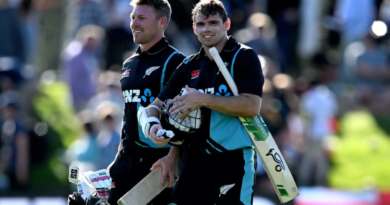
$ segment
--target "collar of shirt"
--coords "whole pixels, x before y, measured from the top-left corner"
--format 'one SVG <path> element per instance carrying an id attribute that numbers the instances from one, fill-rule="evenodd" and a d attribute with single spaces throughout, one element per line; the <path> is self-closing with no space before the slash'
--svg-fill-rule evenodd
<path id="1" fill-rule="evenodd" d="M 158 53 L 163 50 L 163 49 L 169 45 L 168 41 L 163 37 L 155 44 L 149 49 L 146 51 L 142 53 L 141 52 L 140 46 L 139 45 L 136 52 L 139 56 L 144 57 L 145 57 L 157 54 Z"/>
<path id="2" fill-rule="evenodd" d="M 228 36 L 228 40 L 224 46 L 221 53 L 220 52 L 221 58 L 225 55 L 226 52 L 231 52 L 235 50 L 236 46 L 238 46 L 238 42 L 232 36 Z M 196 58 L 199 59 L 199 57 L 203 58 L 204 59 L 209 59 L 206 55 L 205 51 L 203 47 L 204 46 L 202 46 Z"/>

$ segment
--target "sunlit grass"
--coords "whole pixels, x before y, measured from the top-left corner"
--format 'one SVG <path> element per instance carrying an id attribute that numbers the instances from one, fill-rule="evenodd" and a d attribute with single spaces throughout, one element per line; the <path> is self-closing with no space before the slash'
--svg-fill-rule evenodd
<path id="1" fill-rule="evenodd" d="M 381 190 L 390 190 L 390 138 L 378 124 L 370 113 L 363 111 L 346 114 L 340 119 L 340 136 L 335 141 L 335 145 L 336 149 L 332 155 L 332 163 L 333 165 L 329 173 L 329 182 L 331 187 L 349 189 L 358 189 L 370 187 L 374 187 Z"/>

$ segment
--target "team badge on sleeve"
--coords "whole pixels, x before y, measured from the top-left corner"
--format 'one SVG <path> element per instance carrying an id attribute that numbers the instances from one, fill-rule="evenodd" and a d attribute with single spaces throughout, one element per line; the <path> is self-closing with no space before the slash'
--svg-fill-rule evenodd
<path id="1" fill-rule="evenodd" d="M 127 77 L 131 74 L 130 73 L 131 69 L 129 69 L 125 70 L 122 74 L 122 78 Z"/>

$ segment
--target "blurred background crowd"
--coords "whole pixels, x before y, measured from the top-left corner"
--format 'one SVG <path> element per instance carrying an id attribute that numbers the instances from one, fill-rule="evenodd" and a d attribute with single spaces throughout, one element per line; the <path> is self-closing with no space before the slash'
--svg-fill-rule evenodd
<path id="1" fill-rule="evenodd" d="M 390 0 L 222 0 L 233 25 L 228 33 L 257 52 L 262 65 L 265 81 L 261 114 L 280 148 L 299 186 L 306 187 L 320 186 L 341 189 L 373 189 L 383 192 L 390 189 L 390 42 L 388 31 L 390 24 Z M 65 196 L 72 191 L 66 177 L 70 163 L 82 166 L 84 171 L 103 169 L 114 159 L 120 139 L 121 118 L 124 104 L 120 84 L 120 74 L 122 63 L 136 49 L 129 26 L 132 8 L 126 0 L 0 0 L 0 196 Z M 170 0 L 173 12 L 171 21 L 165 33 L 166 37 L 172 45 L 187 55 L 197 52 L 201 46 L 192 30 L 191 9 L 198 0 Z M 277 201 L 273 188 L 260 162 L 258 169 L 256 194 Z"/>

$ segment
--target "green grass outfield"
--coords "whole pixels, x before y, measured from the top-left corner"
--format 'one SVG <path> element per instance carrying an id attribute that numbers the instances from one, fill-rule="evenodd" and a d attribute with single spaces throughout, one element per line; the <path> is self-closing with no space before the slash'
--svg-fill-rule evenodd
<path id="1" fill-rule="evenodd" d="M 339 134 L 331 140 L 331 145 L 334 149 L 331 158 L 332 166 L 329 175 L 329 180 L 330 186 L 334 188 L 351 189 L 358 189 L 374 187 L 382 191 L 390 189 L 390 116 L 382 117 L 376 117 L 365 111 L 355 111 L 344 115 L 340 120 Z"/>

